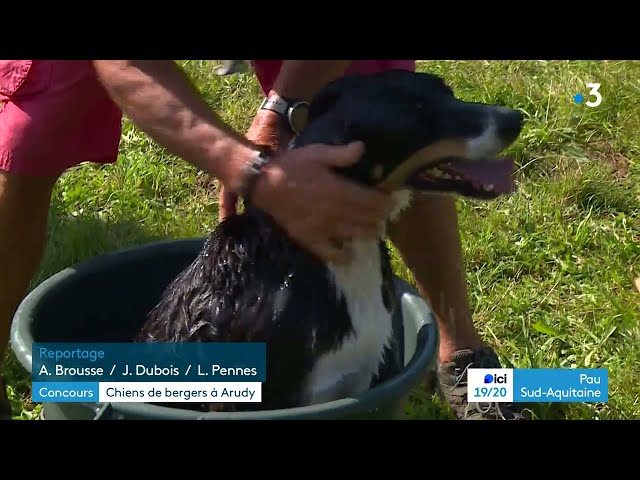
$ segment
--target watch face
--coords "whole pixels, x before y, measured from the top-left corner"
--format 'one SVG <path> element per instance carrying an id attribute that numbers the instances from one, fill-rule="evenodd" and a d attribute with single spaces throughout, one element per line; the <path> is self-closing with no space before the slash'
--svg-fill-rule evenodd
<path id="1" fill-rule="evenodd" d="M 290 124 L 295 133 L 299 133 L 303 131 L 306 126 L 308 122 L 308 105 L 304 103 L 298 103 L 292 107 L 289 114 L 289 118 Z"/>

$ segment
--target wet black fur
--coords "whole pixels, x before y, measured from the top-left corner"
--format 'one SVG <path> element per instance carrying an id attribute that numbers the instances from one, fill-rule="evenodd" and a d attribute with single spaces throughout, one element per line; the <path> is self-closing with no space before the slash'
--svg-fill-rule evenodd
<path id="1" fill-rule="evenodd" d="M 263 386 L 261 404 L 213 405 L 183 404 L 180 408 L 217 409 L 265 409 L 297 407 L 302 400 L 300 387 L 319 356 L 340 347 L 342 341 L 353 332 L 344 299 L 337 296 L 337 290 L 327 273 L 326 265 L 290 241 L 281 229 L 267 216 L 251 208 L 247 213 L 233 217 L 224 222 L 211 234 L 198 258 L 173 281 L 151 313 L 137 341 L 267 342 L 267 381 Z M 386 245 L 381 242 L 381 251 L 385 259 L 385 281 L 380 292 L 389 311 L 395 307 L 392 272 Z M 374 381 L 381 381 L 396 373 L 401 364 L 400 349 L 395 345 L 387 352 L 381 377 Z"/>
<path id="2" fill-rule="evenodd" d="M 198 258 L 169 285 L 136 340 L 150 342 L 267 342 L 267 380 L 263 387 L 263 404 L 240 403 L 234 406 L 184 404 L 179 408 L 218 409 L 272 409 L 298 406 L 302 400 L 301 389 L 317 358 L 339 347 L 353 331 L 345 301 L 338 296 L 325 264 L 292 242 L 268 215 L 248 206 L 246 212 L 221 223 L 211 234 Z M 382 165 L 386 174 L 413 153 L 436 140 L 450 136 L 475 135 L 483 128 L 475 115 L 464 117 L 463 110 L 473 108 L 454 99 L 451 90 L 436 76 L 394 71 L 377 75 L 345 77 L 331 84 L 312 103 L 309 127 L 295 141 L 293 149 L 312 143 L 345 144 L 354 140 L 364 140 L 367 151 L 358 164 L 341 172 L 356 182 L 374 184 L 371 174 L 373 165 Z M 380 291 L 372 291 L 371 295 L 381 295 L 388 310 L 394 312 L 394 338 L 378 376 L 373 383 L 381 382 L 398 372 L 402 365 L 402 323 L 397 309 L 391 265 L 386 245 L 380 241 L 384 281 Z"/>

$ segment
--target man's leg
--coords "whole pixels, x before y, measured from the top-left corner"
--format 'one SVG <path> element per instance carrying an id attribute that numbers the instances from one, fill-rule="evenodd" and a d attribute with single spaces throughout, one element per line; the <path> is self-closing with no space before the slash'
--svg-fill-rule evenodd
<path id="1" fill-rule="evenodd" d="M 4 359 L 10 331 L 10 321 L 40 262 L 46 242 L 47 219 L 52 189 L 58 177 L 69 168 L 82 162 L 111 163 L 116 161 L 121 130 L 121 112 L 109 98 L 96 77 L 91 61 L 39 60 L 0 60 L 0 353 Z M 7 407 L 5 388 L 0 371 L 0 411 L 4 398 L 5 412 Z"/>
<path id="2" fill-rule="evenodd" d="M 46 241 L 47 221 L 51 195 L 57 176 L 37 177 L 20 176 L 0 170 L 0 266 L 0 339 L 0 359 L 4 359 L 9 338 L 11 320 L 16 309 L 26 292 L 30 282 L 41 260 Z M 0 419 L 9 415 L 5 386 L 0 385 Z M 0 376 L 0 384 L 4 383 Z"/>
<path id="3" fill-rule="evenodd" d="M 494 351 L 484 345 L 474 326 L 469 304 L 455 199 L 445 195 L 415 195 L 411 206 L 390 226 L 389 237 L 397 248 L 405 263 L 412 272 L 419 291 L 430 303 L 436 316 L 440 335 L 439 362 L 439 380 L 446 398 L 460 419 L 489 419 L 514 418 L 513 410 L 504 404 L 467 404 L 466 369 L 471 368 L 500 368 L 500 363 Z"/>

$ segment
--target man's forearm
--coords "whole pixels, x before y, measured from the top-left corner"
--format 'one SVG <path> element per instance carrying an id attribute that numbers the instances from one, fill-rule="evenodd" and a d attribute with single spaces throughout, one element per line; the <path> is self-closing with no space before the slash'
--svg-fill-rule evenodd
<path id="1" fill-rule="evenodd" d="M 231 188 L 245 162 L 252 154 L 253 149 L 245 137 L 233 131 L 208 106 L 188 77 L 174 61 L 95 60 L 94 64 L 98 77 L 111 97 L 139 128 L 174 154 L 212 175 Z"/>
<path id="2" fill-rule="evenodd" d="M 309 101 L 328 83 L 341 77 L 352 62 L 351 60 L 284 60 L 279 74 L 270 93 L 277 93 L 280 97 Z"/>

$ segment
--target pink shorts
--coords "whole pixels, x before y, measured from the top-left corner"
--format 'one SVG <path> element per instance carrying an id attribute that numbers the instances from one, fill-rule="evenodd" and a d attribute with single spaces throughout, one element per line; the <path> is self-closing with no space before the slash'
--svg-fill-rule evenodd
<path id="1" fill-rule="evenodd" d="M 388 70 L 399 69 L 411 71 L 415 71 L 415 60 L 354 60 L 345 73 L 347 75 L 352 73 L 363 74 L 373 74 Z M 266 95 L 272 89 L 281 68 L 283 60 L 253 60 L 252 62 L 263 91 Z"/>
<path id="2" fill-rule="evenodd" d="M 0 60 L 0 170 L 23 175 L 59 175 L 67 169 L 83 162 L 114 163 L 117 158 L 122 125 L 122 115 L 120 110 L 110 99 L 98 80 L 90 60 Z"/>

